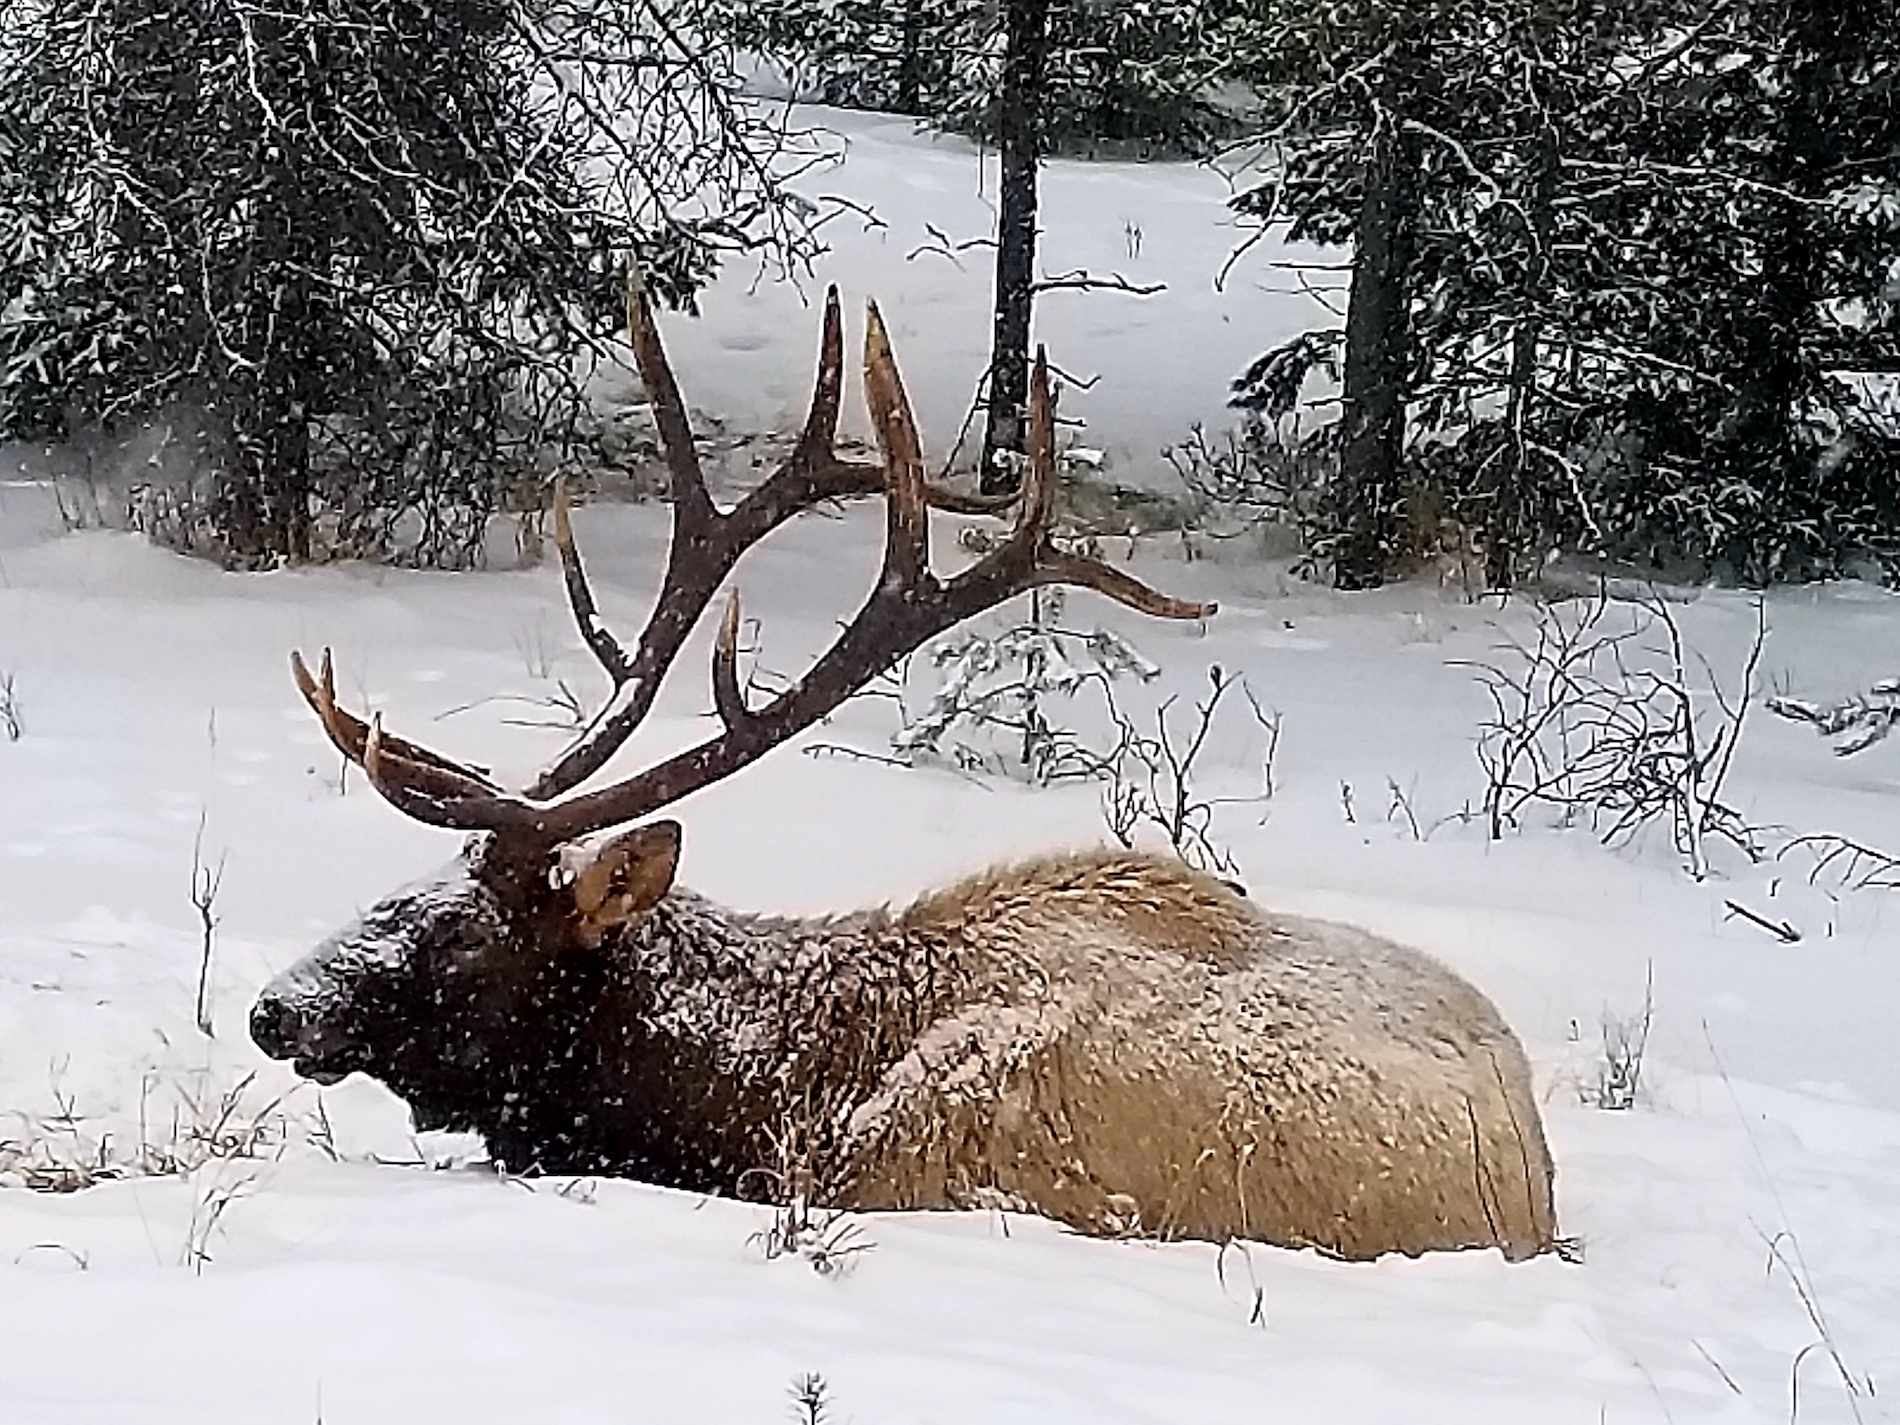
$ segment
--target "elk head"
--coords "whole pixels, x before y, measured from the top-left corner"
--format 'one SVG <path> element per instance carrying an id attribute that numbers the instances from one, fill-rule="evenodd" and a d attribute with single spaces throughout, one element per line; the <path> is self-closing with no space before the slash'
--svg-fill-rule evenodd
<path id="1" fill-rule="evenodd" d="M 731 510 L 718 509 L 707 492 L 681 396 L 664 354 L 646 293 L 634 284 L 629 297 L 630 337 L 669 465 L 673 530 L 660 601 L 631 650 L 600 622 L 558 484 L 554 516 L 565 585 L 580 633 L 614 689 L 587 727 L 545 770 L 511 790 L 482 769 L 441 756 L 339 706 L 327 649 L 315 674 L 293 653 L 295 682 L 335 745 L 397 810 L 431 825 L 473 833 L 457 863 L 383 901 L 265 989 L 252 1012 L 252 1035 L 261 1048 L 322 1082 L 362 1069 L 404 1094 L 424 1126 L 490 1126 L 536 1088 L 533 1074 L 568 1060 L 613 969 L 609 941 L 652 911 L 670 890 L 681 842 L 678 822 L 645 820 L 689 794 L 731 774 L 830 713 L 860 686 L 930 638 L 1022 591 L 1055 582 L 1086 587 L 1146 613 L 1177 619 L 1204 618 L 1214 607 L 1174 600 L 1105 565 L 1060 549 L 1050 538 L 1056 475 L 1047 363 L 1038 351 L 1031 388 L 1028 467 L 1018 495 L 998 501 L 957 496 L 928 484 L 915 422 L 876 305 L 867 312 L 864 385 L 882 458 L 878 464 L 842 460 L 833 450 L 842 381 L 842 326 L 836 289 L 828 293 L 814 397 L 803 433 L 786 462 Z M 696 747 L 596 790 L 581 791 L 647 715 L 669 666 L 743 552 L 793 515 L 827 499 L 883 493 L 887 512 L 882 573 L 855 619 L 798 683 L 754 708 L 737 679 L 738 595 L 728 598 L 712 657 L 712 694 L 722 731 Z M 928 568 L 927 508 L 996 509 L 1019 503 L 1013 533 L 976 563 L 945 580 Z"/>

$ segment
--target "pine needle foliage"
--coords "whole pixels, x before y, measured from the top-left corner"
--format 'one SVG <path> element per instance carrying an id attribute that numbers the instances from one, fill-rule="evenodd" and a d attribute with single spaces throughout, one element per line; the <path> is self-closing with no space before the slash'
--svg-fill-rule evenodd
<path id="1" fill-rule="evenodd" d="M 671 302 L 688 302 L 721 253 L 787 236 L 782 186 L 770 168 L 769 123 L 734 106 L 681 10 L 623 0 L 0 0 L 0 436 L 49 438 L 186 411 L 205 434 L 206 486 L 175 496 L 171 537 L 244 566 L 351 553 L 454 566 L 478 560 L 488 517 L 532 488 L 537 453 L 570 437 L 581 403 L 575 367 L 620 321 L 622 272 L 631 257 Z"/>

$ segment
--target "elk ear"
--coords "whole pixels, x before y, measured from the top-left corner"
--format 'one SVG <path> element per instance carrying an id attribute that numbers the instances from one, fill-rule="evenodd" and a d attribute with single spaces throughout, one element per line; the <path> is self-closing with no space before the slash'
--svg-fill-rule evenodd
<path id="1" fill-rule="evenodd" d="M 576 876 L 571 891 L 582 940 L 590 947 L 600 945 L 611 933 L 645 915 L 670 890 L 677 868 L 682 831 L 678 821 L 666 820 L 632 829 L 608 842 Z"/>

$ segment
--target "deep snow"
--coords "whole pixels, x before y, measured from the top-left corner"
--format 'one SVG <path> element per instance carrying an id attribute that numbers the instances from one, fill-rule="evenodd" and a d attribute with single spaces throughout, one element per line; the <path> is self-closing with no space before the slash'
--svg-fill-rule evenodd
<path id="1" fill-rule="evenodd" d="M 1900 893 L 1808 887 L 1798 860 L 1689 880 L 1661 835 L 1623 850 L 1538 826 L 1495 843 L 1451 815 L 1481 792 L 1470 740 L 1485 703 L 1466 668 L 1533 617 L 1527 604 L 1473 606 L 1431 581 L 1349 598 L 1239 551 L 1145 541 L 1136 567 L 1167 591 L 1223 604 L 1205 629 L 1163 627 L 1078 594 L 1066 622 L 1117 628 L 1166 670 L 1144 698 L 1200 692 L 1210 662 L 1241 670 L 1285 720 L 1272 803 L 1229 808 L 1219 826 L 1255 897 L 1356 923 L 1432 951 L 1483 987 L 1525 1039 L 1545 1093 L 1563 1226 L 1585 1245 L 1583 1265 L 1466 1255 L 1350 1266 L 1282 1250 L 1081 1241 L 1036 1220 L 980 1214 L 865 1217 L 856 1224 L 870 1247 L 841 1275 L 759 1251 L 764 1210 L 619 1183 L 506 1182 L 469 1165 L 465 1140 L 410 1137 L 401 1106 L 373 1084 L 302 1085 L 247 1045 L 243 1017 L 254 989 L 354 912 L 453 853 L 454 838 L 405 821 L 349 780 L 290 686 L 285 653 L 335 645 L 344 696 L 456 754 L 521 768 L 556 748 L 560 733 L 508 725 L 560 679 L 599 692 L 551 568 L 459 576 L 342 568 L 231 576 L 113 533 L 64 534 L 44 485 L 0 483 L 0 673 L 13 673 L 25 736 L 0 746 L 0 1150 L 119 1163 L 181 1143 L 252 1072 L 228 1124 L 262 1123 L 261 1153 L 59 1196 L 0 1186 L 0 1423 L 108 1423 L 787 1420 L 794 1376 L 822 1373 L 839 1420 L 895 1422 L 1490 1421 L 1840 1421 L 1894 1418 L 1886 1383 L 1900 1375 Z M 1209 283 L 1229 243 L 1212 174 L 1162 166 L 1055 167 L 1047 193 L 1052 272 L 1085 262 L 1169 282 L 1165 298 L 1060 295 L 1043 309 L 1054 358 L 1104 375 L 1067 404 L 1131 474 L 1193 419 L 1217 418 L 1225 380 L 1256 351 L 1312 319 L 1261 257 L 1218 296 Z M 689 802 L 683 881 L 756 910 L 815 912 L 902 898 L 999 858 L 1102 838 L 1093 788 L 1046 790 L 790 750 Z M 875 201 L 888 229 L 837 223 L 828 274 L 881 297 L 934 447 L 960 419 L 984 334 L 982 257 L 905 259 L 924 216 L 959 237 L 982 225 L 968 150 L 856 119 L 848 164 L 819 183 Z M 731 275 L 698 325 L 670 318 L 665 332 L 688 397 L 742 431 L 785 423 L 802 399 L 815 318 L 789 293 Z M 1900 747 L 1838 760 L 1807 730 L 1753 719 L 1730 791 L 1752 819 L 1900 848 Z M 772 669 L 793 673 L 826 642 L 874 576 L 879 516 L 803 518 L 746 559 L 737 575 Z M 1900 668 L 1900 598 L 1847 584 L 1775 593 L 1761 681 L 1828 698 Z M 665 509 L 598 505 L 576 519 L 605 615 L 631 631 L 656 587 Z M 1637 1014 L 1653 972 L 1654 1018 L 1639 1104 L 1625 1113 L 1586 1107 L 1605 1017 Z M 701 632 L 623 766 L 705 735 L 707 637 Z M 228 857 L 217 904 L 215 1041 L 191 1027 L 200 933 L 187 886 L 201 814 L 206 855 Z M 1738 667 L 1755 622 L 1749 598 L 1709 591 L 1679 606 L 1684 634 L 1722 672 Z M 881 750 L 896 723 L 889 703 L 859 701 L 803 740 Z M 1260 737 L 1238 718 L 1216 740 L 1209 790 L 1252 790 Z M 1798 927 L 1789 945 L 1726 912 L 1729 899 Z M 1403 787 L 1429 839 L 1387 815 L 1389 777 Z M 1816 1317 L 1860 1393 L 1848 1396 Z M 1137 268 L 1123 221 L 1144 232 Z"/>

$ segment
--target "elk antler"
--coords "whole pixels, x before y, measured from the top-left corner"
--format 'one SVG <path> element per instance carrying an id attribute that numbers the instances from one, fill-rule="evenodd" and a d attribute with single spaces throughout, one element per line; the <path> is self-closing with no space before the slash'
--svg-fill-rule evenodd
<path id="1" fill-rule="evenodd" d="M 652 404 L 669 471 L 674 528 L 659 604 L 631 655 L 600 622 L 571 531 L 562 483 L 556 485 L 556 535 L 567 589 L 580 633 L 613 684 L 613 693 L 584 733 L 524 790 L 529 800 L 545 800 L 570 790 L 602 767 L 648 713 L 662 680 L 709 601 L 743 552 L 790 517 L 825 500 L 881 493 L 886 483 L 879 465 L 843 460 L 833 451 L 843 383 L 842 319 L 836 285 L 827 290 L 817 373 L 809 413 L 797 444 L 781 466 L 729 513 L 717 511 L 706 488 L 684 404 L 660 340 L 649 295 L 635 273 L 629 273 L 628 324 L 636 362 Z M 988 512 L 1008 507 L 1015 497 L 972 497 L 932 488 L 930 503 L 958 512 Z"/>
<path id="2" fill-rule="evenodd" d="M 717 511 L 705 489 L 682 402 L 662 351 L 644 292 L 635 289 L 629 306 L 636 356 L 655 409 L 673 485 L 674 529 L 660 602 L 632 655 L 601 625 L 572 537 L 563 495 L 557 493 L 556 529 L 568 591 L 583 638 L 614 682 L 616 691 L 588 731 L 520 796 L 506 794 L 484 773 L 389 735 L 336 707 L 328 651 L 318 680 L 292 655 L 298 684 L 340 751 L 363 767 L 373 786 L 402 811 L 427 823 L 460 829 L 486 829 L 548 845 L 643 816 L 729 775 L 828 714 L 867 681 L 930 638 L 1028 588 L 1057 583 L 1090 588 L 1144 613 L 1181 620 L 1207 617 L 1216 606 L 1175 600 L 1104 564 L 1061 550 L 1050 539 L 1056 476 L 1052 405 L 1045 354 L 1037 352 L 1030 391 L 1029 457 L 1015 530 L 1004 543 L 947 582 L 934 576 L 928 565 L 928 507 L 972 507 L 926 484 L 920 438 L 879 311 L 873 302 L 867 313 L 865 386 L 883 467 L 841 461 L 832 451 L 842 377 L 840 318 L 835 287 L 828 295 L 818 377 L 805 432 L 785 464 L 729 514 Z M 742 552 L 795 512 L 828 497 L 866 492 L 874 479 L 888 497 L 884 559 L 878 582 L 853 621 L 799 682 L 758 709 L 749 708 L 737 679 L 738 595 L 728 601 L 712 658 L 714 701 L 724 732 L 704 743 L 606 788 L 550 802 L 598 769 L 647 713 L 662 678 L 697 619 Z"/>

